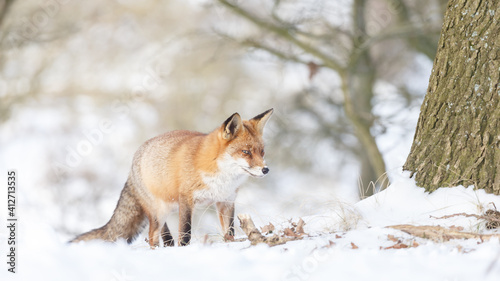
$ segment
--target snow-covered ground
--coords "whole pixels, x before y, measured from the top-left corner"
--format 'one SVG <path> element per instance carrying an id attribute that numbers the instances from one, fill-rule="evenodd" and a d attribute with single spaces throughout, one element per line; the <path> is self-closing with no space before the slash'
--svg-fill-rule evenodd
<path id="1" fill-rule="evenodd" d="M 395 180 L 387 190 L 353 205 L 340 202 L 335 203 L 331 213 L 306 217 L 305 232 L 309 234 L 303 239 L 272 247 L 266 245 L 250 246 L 249 241 L 227 243 L 217 240 L 212 243 L 203 243 L 203 239 L 195 239 L 190 246 L 150 250 L 142 236 L 131 245 L 121 242 L 114 244 L 100 242 L 65 244 L 66 238 L 41 221 L 28 218 L 20 219 L 18 233 L 18 257 L 17 274 L 7 272 L 5 262 L 0 271 L 0 280 L 427 280 L 500 280 L 500 244 L 498 238 L 485 242 L 476 239 L 455 240 L 439 243 L 410 235 L 385 226 L 400 224 L 455 226 L 470 232 L 496 233 L 486 229 L 477 219 L 458 216 L 446 219 L 431 218 L 458 213 L 481 214 L 487 209 L 500 205 L 500 197 L 463 187 L 443 188 L 431 194 L 426 193 L 409 179 L 402 177 Z M 6 229 L 2 228 L 0 232 L 0 247 L 2 255 L 6 254 L 7 240 Z M 278 232 L 289 224 L 288 220 L 275 224 Z M 384 249 L 395 245 L 399 242 L 410 247 L 400 249 Z M 261 221 L 255 219 L 257 226 L 263 226 Z"/>

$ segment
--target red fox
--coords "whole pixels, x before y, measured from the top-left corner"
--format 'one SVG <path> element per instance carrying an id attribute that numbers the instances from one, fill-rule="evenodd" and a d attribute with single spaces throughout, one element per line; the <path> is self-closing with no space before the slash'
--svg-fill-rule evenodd
<path id="1" fill-rule="evenodd" d="M 273 108 L 248 120 L 242 120 L 238 113 L 234 113 L 218 128 L 208 134 L 183 130 L 168 132 L 146 141 L 135 153 L 131 170 L 111 219 L 103 226 L 80 235 L 69 242 L 74 242 L 101 239 L 107 241 L 115 241 L 121 238 L 131 243 L 142 229 L 147 218 L 149 222 L 149 243 L 152 249 L 159 246 L 161 236 L 164 246 L 174 246 L 174 240 L 166 223 L 166 217 L 173 207 L 179 207 L 179 246 L 190 244 L 192 212 L 194 205 L 200 203 L 215 203 L 225 239 L 234 239 L 234 202 L 239 187 L 248 176 L 257 177 L 264 177 L 270 171 L 264 159 L 263 129 L 273 112 Z"/>

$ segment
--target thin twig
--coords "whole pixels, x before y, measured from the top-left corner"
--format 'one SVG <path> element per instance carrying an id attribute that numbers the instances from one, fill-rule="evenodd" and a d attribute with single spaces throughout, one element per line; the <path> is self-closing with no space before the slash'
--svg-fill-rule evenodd
<path id="1" fill-rule="evenodd" d="M 440 217 L 436 217 L 431 215 L 430 218 L 439 219 L 445 219 L 458 216 L 472 217 L 489 221 L 500 222 L 500 219 L 495 217 L 491 215 L 479 215 L 463 213 L 455 213 L 457 214 L 448 215 Z"/>
<path id="2" fill-rule="evenodd" d="M 292 36 L 290 30 L 287 28 L 281 27 L 260 19 L 256 16 L 236 5 L 226 0 L 218 0 L 219 2 L 244 18 L 252 22 L 261 28 L 270 32 L 293 44 L 304 51 L 322 60 L 325 66 L 334 70 L 340 72 L 344 71 L 344 67 L 339 63 L 329 56 L 324 53 L 320 50 Z"/>

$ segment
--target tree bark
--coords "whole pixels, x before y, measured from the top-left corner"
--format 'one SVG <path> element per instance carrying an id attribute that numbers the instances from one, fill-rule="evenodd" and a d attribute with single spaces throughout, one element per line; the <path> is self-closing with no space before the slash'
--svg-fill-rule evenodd
<path id="1" fill-rule="evenodd" d="M 495 194 L 500 194 L 500 90 L 498 86 L 500 75 L 500 40 L 498 36 L 500 32 L 500 1 L 449 0 L 442 28 L 441 36 L 426 96 L 423 103 L 411 151 L 403 168 L 411 172 L 419 186 L 425 187 L 427 191 L 433 191 L 440 187 L 447 187 L 459 185 L 467 186 L 471 185 Z"/>

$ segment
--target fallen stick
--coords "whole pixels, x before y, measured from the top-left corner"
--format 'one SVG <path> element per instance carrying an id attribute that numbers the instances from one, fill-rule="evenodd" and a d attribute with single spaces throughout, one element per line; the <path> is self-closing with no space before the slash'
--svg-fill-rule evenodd
<path id="1" fill-rule="evenodd" d="M 254 243 L 254 241 L 257 243 L 264 241 L 265 237 L 261 233 L 255 226 L 253 221 L 250 216 L 251 215 L 245 214 L 240 214 L 239 213 L 238 218 L 240 222 L 240 226 L 251 242 Z"/>
<path id="2" fill-rule="evenodd" d="M 446 228 L 439 226 L 425 226 L 403 225 L 395 225 L 387 227 L 400 230 L 409 234 L 415 236 L 422 238 L 429 239 L 435 242 L 441 242 L 448 241 L 452 239 L 479 239 L 482 241 L 487 241 L 495 237 L 500 239 L 500 234 L 481 234 L 466 232 L 462 232 L 451 229 Z"/>
<path id="3" fill-rule="evenodd" d="M 479 219 L 486 219 L 486 217 L 479 215 L 463 213 L 457 213 L 455 214 L 447 215 L 439 217 L 434 216 L 430 215 L 430 218 L 439 219 L 447 219 L 453 217 L 459 216 L 472 217 Z"/>
<path id="4" fill-rule="evenodd" d="M 256 228 L 252 219 L 250 215 L 246 214 L 238 214 L 238 218 L 240 222 L 240 226 L 241 228 L 247 236 L 252 245 L 255 245 L 261 243 L 265 243 L 271 247 L 279 245 L 284 244 L 290 241 L 301 239 L 303 237 L 290 237 L 278 236 L 276 233 L 272 236 L 265 236 Z"/>
<path id="5" fill-rule="evenodd" d="M 477 219 L 481 219 L 486 221 L 486 225 L 487 229 L 494 229 L 499 227 L 500 225 L 500 212 L 491 209 L 486 211 L 484 215 L 479 215 L 463 213 L 458 213 L 450 215 L 448 215 L 440 217 L 430 216 L 431 218 L 440 219 L 445 219 L 457 216 L 473 217 Z"/>

